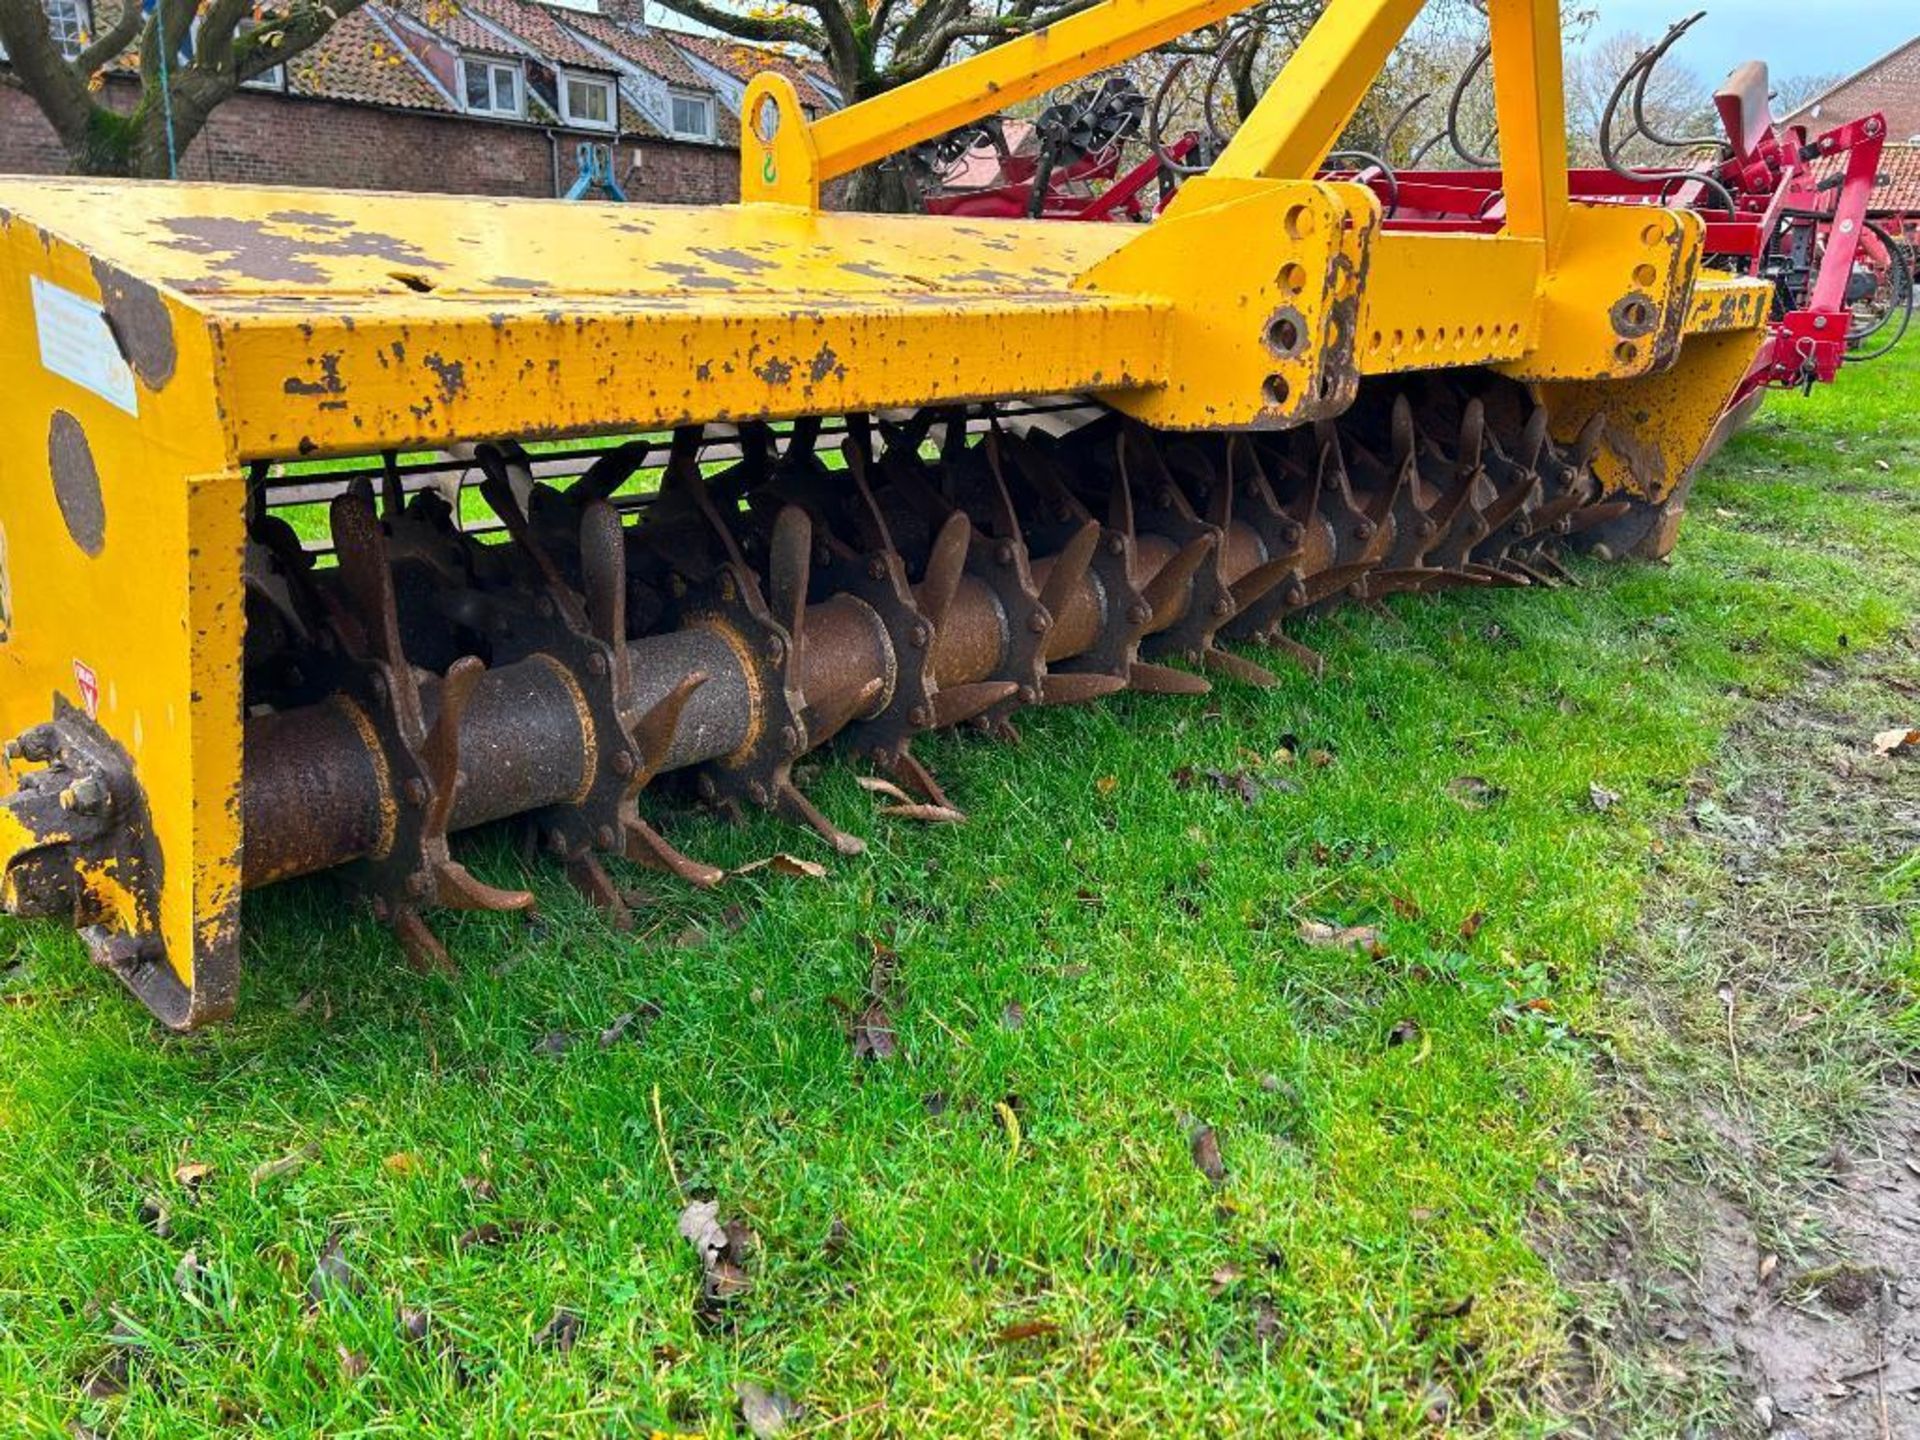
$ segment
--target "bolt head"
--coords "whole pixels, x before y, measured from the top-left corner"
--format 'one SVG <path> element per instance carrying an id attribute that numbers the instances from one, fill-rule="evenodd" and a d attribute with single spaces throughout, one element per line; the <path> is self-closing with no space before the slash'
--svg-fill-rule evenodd
<path id="1" fill-rule="evenodd" d="M 910 708 L 907 719 L 915 728 L 928 728 L 932 723 L 932 713 L 926 705 L 917 705 Z"/>
<path id="2" fill-rule="evenodd" d="M 1355 524 L 1353 532 L 1356 538 L 1364 542 L 1372 539 L 1376 532 L 1376 527 L 1371 521 L 1363 520 Z"/>
<path id="3" fill-rule="evenodd" d="M 749 798 L 754 804 L 764 806 L 768 800 L 768 789 L 762 781 L 754 780 L 749 783 L 747 790 Z"/>
<path id="4" fill-rule="evenodd" d="M 1017 692 L 1020 702 L 1024 705 L 1033 705 L 1038 703 L 1039 695 L 1035 687 L 1028 685 L 1022 685 Z"/>
<path id="5" fill-rule="evenodd" d="M 1012 565 L 1014 557 L 1014 548 L 1011 542 L 1003 540 L 996 545 L 994 552 L 994 558 L 997 564 L 1004 566 Z"/>
<path id="6" fill-rule="evenodd" d="M 766 656 L 769 660 L 776 663 L 782 660 L 786 653 L 786 642 L 778 635 L 770 635 L 764 648 Z"/>
<path id="7" fill-rule="evenodd" d="M 403 789 L 404 797 L 409 805 L 417 807 L 424 806 L 429 798 L 428 789 L 424 781 L 416 777 L 406 781 Z"/>
<path id="8" fill-rule="evenodd" d="M 621 750 L 616 752 L 612 758 L 612 767 L 616 775 L 623 777 L 630 777 L 637 770 L 637 759 L 630 751 Z"/>
<path id="9" fill-rule="evenodd" d="M 1109 555 L 1120 556 L 1125 552 L 1125 536 L 1115 533 L 1109 535 L 1105 542 L 1105 547 Z"/>
<path id="10" fill-rule="evenodd" d="M 600 826 L 595 833 L 595 843 L 602 850 L 611 850 L 615 847 L 616 837 L 613 828 L 609 826 Z"/>
<path id="11" fill-rule="evenodd" d="M 1028 620 L 1028 629 L 1035 634 L 1044 634 L 1051 626 L 1052 622 L 1051 618 L 1043 608 L 1036 607 L 1030 614 Z"/>
<path id="12" fill-rule="evenodd" d="M 1297 522 L 1289 521 L 1281 525 L 1279 533 L 1284 542 L 1291 545 L 1299 543 L 1304 533 L 1303 527 Z"/>
<path id="13" fill-rule="evenodd" d="M 1233 605 L 1230 598 L 1223 595 L 1213 601 L 1211 607 L 1211 613 L 1216 617 L 1224 618 L 1232 613 Z"/>
<path id="14" fill-rule="evenodd" d="M 782 749 L 791 752 L 797 750 L 799 746 L 799 738 L 796 728 L 791 725 L 782 726 L 779 737 Z"/>
<path id="15" fill-rule="evenodd" d="M 1146 624 L 1152 617 L 1152 609 L 1143 601 L 1137 601 L 1128 608 L 1127 617 L 1130 624 L 1137 626 Z"/>
<path id="16" fill-rule="evenodd" d="M 588 656 L 587 667 L 590 673 L 596 677 L 605 677 L 609 671 L 609 663 L 605 655 L 598 652 L 594 652 Z"/>
<path id="17" fill-rule="evenodd" d="M 926 623 L 916 623 L 910 630 L 908 636 L 909 643 L 915 648 L 925 649 L 931 640 L 931 629 Z"/>
<path id="18" fill-rule="evenodd" d="M 867 572 L 869 579 L 877 582 L 885 579 L 887 572 L 886 562 L 881 556 L 874 556 L 869 559 L 867 566 Z"/>

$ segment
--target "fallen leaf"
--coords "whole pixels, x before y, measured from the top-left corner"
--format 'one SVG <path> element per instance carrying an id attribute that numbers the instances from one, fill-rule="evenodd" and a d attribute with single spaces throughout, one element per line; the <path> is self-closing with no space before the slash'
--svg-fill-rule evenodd
<path id="1" fill-rule="evenodd" d="M 455 1253 L 464 1253 L 472 1250 L 498 1246 L 523 1235 L 532 1228 L 530 1222 L 522 1220 L 511 1220 L 504 1222 L 485 1222 L 466 1231 L 456 1238 L 454 1246 Z"/>
<path id="2" fill-rule="evenodd" d="M 199 1187 L 215 1170 L 214 1164 L 188 1161 L 176 1167 L 174 1178 L 190 1195 L 196 1194 Z"/>
<path id="3" fill-rule="evenodd" d="M 1244 1278 L 1244 1273 L 1238 1266 L 1228 1263 L 1216 1268 L 1211 1274 L 1209 1291 L 1210 1295 L 1216 1298 Z"/>
<path id="4" fill-rule="evenodd" d="M 1477 775 L 1463 775 L 1452 780 L 1446 787 L 1449 794 L 1464 807 L 1475 810 L 1485 809 L 1502 799 L 1508 792 Z"/>
<path id="5" fill-rule="evenodd" d="M 1369 926 L 1340 927 L 1316 919 L 1309 919 L 1301 922 L 1298 933 L 1300 938 L 1308 944 L 1319 948 L 1371 950 L 1381 942 L 1378 930 Z"/>
<path id="6" fill-rule="evenodd" d="M 369 1363 L 366 1357 L 342 1344 L 337 1344 L 336 1351 L 343 1377 L 350 1383 L 363 1377 L 369 1369 Z"/>
<path id="7" fill-rule="evenodd" d="M 1003 1028 L 1009 1031 L 1017 1031 L 1024 1025 L 1025 1017 L 1024 1007 L 1018 1002 L 1009 1002 L 1002 1011 L 1001 1022 Z"/>
<path id="8" fill-rule="evenodd" d="M 172 1278 L 173 1287 L 185 1297 L 192 1298 L 198 1294 L 202 1282 L 209 1273 L 199 1260 L 195 1249 L 190 1247 L 183 1255 L 177 1265 Z"/>
<path id="9" fill-rule="evenodd" d="M 852 1048 L 855 1058 L 861 1060 L 880 1061 L 893 1058 L 897 1053 L 897 1044 L 891 1019 L 884 1005 L 879 1000 L 869 1001 L 851 1031 Z"/>
<path id="10" fill-rule="evenodd" d="M 1388 1033 L 1387 1042 L 1390 1047 L 1405 1045 L 1419 1038 L 1422 1032 L 1417 1022 L 1410 1018 L 1402 1018 L 1394 1024 Z"/>
<path id="11" fill-rule="evenodd" d="M 923 1108 L 929 1117 L 938 1117 L 945 1114 L 950 1107 L 950 1102 L 944 1092 L 932 1092 L 923 1097 Z"/>
<path id="12" fill-rule="evenodd" d="M 554 1030 L 542 1034 L 533 1044 L 533 1054 L 556 1058 L 564 1055 L 575 1044 L 575 1036 L 564 1030 Z"/>
<path id="13" fill-rule="evenodd" d="M 414 1152 L 403 1151 L 387 1155 L 382 1162 L 383 1168 L 393 1175 L 402 1177 L 416 1173 L 420 1164 L 418 1156 Z"/>
<path id="14" fill-rule="evenodd" d="M 830 873 L 824 864 L 780 851 L 771 856 L 750 862 L 732 872 L 736 876 L 744 875 L 770 867 L 775 873 L 796 878 L 825 879 Z"/>
<path id="15" fill-rule="evenodd" d="M 1880 732 L 1873 737 L 1873 747 L 1876 754 L 1884 756 L 1906 756 L 1920 749 L 1920 728 L 1910 729 L 1902 727 Z"/>
<path id="16" fill-rule="evenodd" d="M 964 813 L 951 807 L 931 804 L 910 803 L 881 806 L 877 813 L 882 816 L 905 819 L 927 823 L 963 823 L 966 818 Z"/>
<path id="17" fill-rule="evenodd" d="M 483 1176 L 464 1175 L 459 1182 L 473 1200 L 484 1202 L 490 1202 L 497 1198 L 497 1188 L 491 1180 Z"/>
<path id="18" fill-rule="evenodd" d="M 1205 1176 L 1216 1186 L 1224 1185 L 1228 1176 L 1213 1127 L 1203 1124 L 1194 1128 L 1190 1137 L 1190 1149 L 1193 1161 Z"/>
<path id="19" fill-rule="evenodd" d="M 430 1312 L 423 1307 L 412 1307 L 402 1306 L 398 1312 L 398 1327 L 403 1338 L 413 1344 L 425 1343 L 432 1327 Z"/>
<path id="20" fill-rule="evenodd" d="M 532 1345 L 537 1350 L 553 1350 L 563 1355 L 570 1352 L 577 1340 L 582 1326 L 582 1319 L 576 1312 L 562 1307 L 555 1310 L 551 1318 L 533 1338 Z"/>
<path id="21" fill-rule="evenodd" d="M 1458 931 L 1458 938 L 1463 942 L 1471 941 L 1479 932 L 1485 922 L 1487 917 L 1484 911 L 1475 910 L 1461 924 Z"/>
<path id="22" fill-rule="evenodd" d="M 1110 795 L 1117 787 L 1117 777 L 1110 775 L 1105 775 L 1095 780 L 1094 787 L 1099 794 L 1103 796 Z"/>
<path id="23" fill-rule="evenodd" d="M 1336 758 L 1331 750 L 1323 748 L 1316 748 L 1306 752 L 1305 758 L 1310 765 L 1323 768 L 1332 765 Z"/>
<path id="24" fill-rule="evenodd" d="M 1007 1324 L 997 1334 L 996 1339 L 1002 1343 L 1014 1343 L 1058 1334 L 1059 1323 L 1048 1319 L 1030 1319 Z"/>
<path id="25" fill-rule="evenodd" d="M 356 1295 L 364 1291 L 364 1281 L 344 1256 L 346 1232 L 337 1228 L 331 1232 L 317 1259 L 307 1286 L 309 1309 L 316 1310 L 332 1295 Z"/>
<path id="26" fill-rule="evenodd" d="M 700 1256 L 703 1272 L 702 1289 L 695 1305 L 695 1318 L 704 1328 L 717 1329 L 727 1324 L 729 1307 L 752 1287 L 747 1266 L 758 1240 L 742 1222 L 720 1223 L 716 1200 L 694 1200 L 686 1206 L 679 1217 L 678 1230 Z"/>
<path id="27" fill-rule="evenodd" d="M 1779 1263 L 1779 1256 L 1774 1253 L 1768 1253 L 1762 1257 L 1758 1267 L 1757 1278 L 1764 1285 L 1776 1271 Z"/>
<path id="28" fill-rule="evenodd" d="M 1601 786 L 1596 782 L 1589 782 L 1589 798 L 1594 809 L 1603 813 L 1612 809 L 1622 798 L 1619 793 Z"/>
<path id="29" fill-rule="evenodd" d="M 171 1236 L 170 1213 L 164 1204 L 155 1197 L 142 1200 L 136 1208 L 136 1220 L 158 1238 L 165 1239 Z"/>
<path id="30" fill-rule="evenodd" d="M 635 1031 L 635 1039 L 642 1038 L 655 1019 L 663 1012 L 655 1002 L 647 1001 L 634 1010 L 623 1012 L 601 1031 L 598 1038 L 599 1048 L 609 1049 Z"/>
<path id="31" fill-rule="evenodd" d="M 790 1425 L 801 1417 L 801 1407 L 788 1396 L 778 1391 L 768 1389 L 754 1382 L 743 1380 L 736 1383 L 735 1392 L 743 1422 L 755 1440 L 771 1440 L 785 1433 Z"/>
<path id="32" fill-rule="evenodd" d="M 262 1183 L 294 1173 L 304 1167 L 318 1157 L 320 1150 L 319 1142 L 309 1142 L 299 1148 L 277 1159 L 265 1162 L 255 1167 L 250 1176 L 250 1186 L 256 1190 Z"/>
<path id="33" fill-rule="evenodd" d="M 675 948 L 682 949 L 697 948 L 705 943 L 707 937 L 705 931 L 698 923 L 686 925 L 676 936 L 674 942 Z"/>
<path id="34" fill-rule="evenodd" d="M 1262 1299 L 1256 1304 L 1253 1329 L 1256 1340 L 1263 1346 L 1271 1345 L 1282 1338 L 1284 1331 L 1278 1310 L 1270 1300 Z"/>

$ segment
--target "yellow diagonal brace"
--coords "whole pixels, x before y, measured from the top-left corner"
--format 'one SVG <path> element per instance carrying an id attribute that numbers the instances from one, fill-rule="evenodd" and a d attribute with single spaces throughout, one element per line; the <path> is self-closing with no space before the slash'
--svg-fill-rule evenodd
<path id="1" fill-rule="evenodd" d="M 1424 0 L 1333 0 L 1208 173 L 1222 179 L 1309 178 L 1317 171 L 1382 70 L 1394 47 L 1423 7 Z"/>
<path id="2" fill-rule="evenodd" d="M 810 126 L 820 181 L 847 174 L 866 165 L 1127 59 L 1247 7 L 1251 0 L 1103 0 L 1099 4 L 860 103 L 826 115 Z M 752 116 L 742 128 L 752 133 Z"/>

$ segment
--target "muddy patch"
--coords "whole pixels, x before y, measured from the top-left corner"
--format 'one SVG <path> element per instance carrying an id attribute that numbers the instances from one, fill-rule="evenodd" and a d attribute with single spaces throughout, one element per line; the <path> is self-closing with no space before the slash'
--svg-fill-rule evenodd
<path id="1" fill-rule="evenodd" d="M 1788 1436 L 1800 1440 L 1890 1440 L 1920 1436 L 1920 1046 L 1920 754 L 1877 752 L 1873 737 L 1896 725 L 1920 723 L 1920 628 L 1852 665 L 1817 671 L 1790 696 L 1760 704 L 1729 737 L 1712 769 L 1691 784 L 1684 816 L 1651 843 L 1649 895 L 1640 931 L 1607 966 L 1608 1008 L 1622 1019 L 1607 1049 L 1608 1099 L 1579 1157 L 1581 1181 L 1564 1196 L 1548 1248 L 1573 1299 L 1571 1360 L 1554 1389 L 1574 1433 L 1589 1436 Z"/>

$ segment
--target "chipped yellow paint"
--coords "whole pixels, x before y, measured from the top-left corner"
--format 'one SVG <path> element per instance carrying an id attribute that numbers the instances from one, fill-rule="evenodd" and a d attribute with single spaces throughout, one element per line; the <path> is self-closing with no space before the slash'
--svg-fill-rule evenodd
<path id="1" fill-rule="evenodd" d="M 0 732 L 46 721 L 58 695 L 79 706 L 76 660 L 99 675 L 101 727 L 133 756 L 163 867 L 156 931 L 188 1000 L 171 1020 L 198 1024 L 229 1005 L 239 960 L 243 467 L 252 462 L 925 405 L 1078 392 L 1169 429 L 1299 426 L 1349 404 L 1360 375 L 1489 364 L 1536 385 L 1564 437 L 1599 408 L 1620 420 L 1598 462 L 1604 484 L 1657 500 L 1677 494 L 1765 331 L 1766 286 L 1701 271 L 1702 223 L 1689 213 L 1567 202 L 1559 147 L 1558 29 L 1552 0 L 1492 0 L 1510 221 L 1495 237 L 1384 232 L 1373 192 L 1311 175 L 1418 4 L 1413 0 L 1334 0 L 1224 157 L 1150 226 L 849 215 L 819 210 L 819 182 L 1239 8 L 1232 0 L 1106 0 L 1056 25 L 875 100 L 808 123 L 786 80 L 762 76 L 748 89 L 742 205 L 701 209 L 0 178 L 0 421 L 13 440 L 0 500 L 7 633 L 0 635 Z M 116 310 L 138 413 L 43 366 L 34 322 L 35 279 Z M 98 474 L 105 540 L 70 530 L 54 492 L 48 440 L 56 411 L 70 416 Z M 0 832 L 0 862 L 26 842 Z"/>

